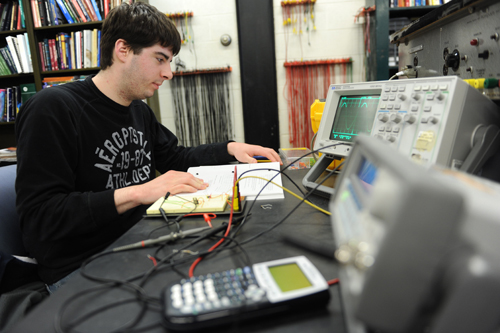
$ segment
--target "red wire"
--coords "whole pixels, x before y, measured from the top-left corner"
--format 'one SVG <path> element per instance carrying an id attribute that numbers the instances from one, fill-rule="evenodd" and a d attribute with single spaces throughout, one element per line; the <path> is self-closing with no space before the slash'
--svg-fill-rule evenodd
<path id="1" fill-rule="evenodd" d="M 229 221 L 228 226 L 224 235 L 224 237 L 227 237 L 231 228 L 232 221 L 234 208 L 233 209 L 233 205 L 231 205 Z M 193 277 L 194 275 L 194 270 L 197 265 L 202 259 L 202 257 L 198 257 L 193 263 L 190 268 L 189 271 L 189 277 Z M 207 252 L 211 252 L 224 242 L 225 238 L 223 238 L 220 240 L 213 246 Z"/>
<path id="2" fill-rule="evenodd" d="M 334 285 L 339 283 L 339 279 L 337 278 L 335 279 L 330 280 L 327 282 L 329 286 Z"/>

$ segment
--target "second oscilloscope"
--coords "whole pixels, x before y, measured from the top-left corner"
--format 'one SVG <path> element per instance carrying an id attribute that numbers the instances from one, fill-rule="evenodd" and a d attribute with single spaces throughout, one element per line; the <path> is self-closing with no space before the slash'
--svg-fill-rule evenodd
<path id="1" fill-rule="evenodd" d="M 310 190 L 317 187 L 316 181 L 335 158 L 346 157 L 352 148 L 352 142 L 356 136 L 362 133 L 372 137 L 387 140 L 401 152 L 420 164 L 427 165 L 437 164 L 471 173 L 477 173 L 489 157 L 495 153 L 500 145 L 500 111 L 497 105 L 458 77 L 440 77 L 341 84 L 330 85 L 315 143 L 314 150 L 320 149 L 323 154 L 303 180 L 303 185 Z M 318 187 L 320 193 L 330 195 L 334 189 L 322 185 Z"/>

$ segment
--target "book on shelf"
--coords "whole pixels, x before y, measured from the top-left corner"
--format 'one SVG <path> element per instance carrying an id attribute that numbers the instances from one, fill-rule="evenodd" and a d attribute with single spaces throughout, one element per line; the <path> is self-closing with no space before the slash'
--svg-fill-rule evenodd
<path id="1" fill-rule="evenodd" d="M 2 14 L 0 18 L 0 27 L 2 31 L 9 30 L 11 15 L 12 6 L 12 2 L 10 1 L 4 4 Z"/>
<path id="2" fill-rule="evenodd" d="M 4 122 L 4 117 L 6 108 L 5 105 L 6 93 L 6 89 L 2 89 L 4 88 L 0 89 L 0 122 Z"/>
<path id="3" fill-rule="evenodd" d="M 91 61 L 92 67 L 97 67 L 97 62 L 98 64 L 97 58 L 99 45 L 98 47 L 97 30 L 98 29 L 93 29 L 92 32 L 92 57 Z"/>
<path id="4" fill-rule="evenodd" d="M 24 5 L 22 0 L 19 1 L 20 20 L 20 24 L 19 29 L 24 29 L 25 27 L 25 22 Z"/>
<path id="5" fill-rule="evenodd" d="M 83 67 L 86 68 L 91 68 L 92 66 L 92 30 L 83 30 L 83 47 L 84 45 L 83 54 Z"/>
<path id="6" fill-rule="evenodd" d="M 17 74 L 17 71 L 13 60 L 9 50 L 7 46 L 0 48 L 0 53 L 4 59 L 12 75 L 13 74 Z"/>
<path id="7" fill-rule="evenodd" d="M 67 23 L 71 24 L 75 23 L 75 22 L 69 13 L 63 1 L 64 0 L 56 0 L 56 2 Z"/>
<path id="8" fill-rule="evenodd" d="M 14 40 L 15 37 L 11 36 L 10 36 L 5 37 L 5 38 L 7 42 L 7 47 L 10 54 L 14 63 L 16 71 L 16 73 L 23 73 L 23 71 L 16 48 Z"/>
<path id="9" fill-rule="evenodd" d="M 82 6 L 81 0 L 70 0 L 74 3 L 73 4 L 77 11 L 77 13 L 79 16 L 82 22 L 86 22 L 91 21 L 90 18 L 85 10 Z"/>
<path id="10" fill-rule="evenodd" d="M 27 33 L 24 34 L 20 34 L 16 36 L 17 41 L 19 46 L 19 51 L 21 62 L 22 68 L 23 66 L 23 71 L 26 73 L 32 72 L 32 70 L 30 66 L 30 58 L 29 53 L 26 42 L 26 38 L 25 34 L 27 35 Z"/>
<path id="11" fill-rule="evenodd" d="M 12 73 L 7 65 L 7 64 L 4 58 L 0 54 L 0 75 L 8 75 L 12 74 Z"/>
<path id="12" fill-rule="evenodd" d="M 21 103 L 23 104 L 31 97 L 36 93 L 36 87 L 34 83 L 26 83 L 20 85 L 21 97 Z"/>

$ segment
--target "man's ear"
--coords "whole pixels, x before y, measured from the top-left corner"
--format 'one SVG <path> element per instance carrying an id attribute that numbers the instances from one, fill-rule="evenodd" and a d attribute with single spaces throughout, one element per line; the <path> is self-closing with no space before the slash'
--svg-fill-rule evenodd
<path id="1" fill-rule="evenodd" d="M 118 39 L 115 43 L 114 53 L 118 60 L 122 62 L 124 62 L 131 51 L 129 44 L 124 40 L 122 39 Z"/>

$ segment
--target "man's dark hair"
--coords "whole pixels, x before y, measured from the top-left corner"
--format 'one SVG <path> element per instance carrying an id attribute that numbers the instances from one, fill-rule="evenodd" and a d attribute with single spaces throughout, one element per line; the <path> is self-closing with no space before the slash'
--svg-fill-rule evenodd
<path id="1" fill-rule="evenodd" d="M 181 45 L 181 41 L 179 33 L 174 23 L 164 14 L 159 11 L 153 6 L 140 2 L 136 2 L 130 5 L 125 2 L 110 11 L 103 22 L 101 34 L 101 58 L 100 63 L 102 71 L 113 64 L 113 51 L 117 40 L 121 39 L 125 40 L 135 54 L 140 54 L 143 48 L 149 47 L 159 43 L 164 47 L 171 48 L 173 55 L 178 54 Z"/>

